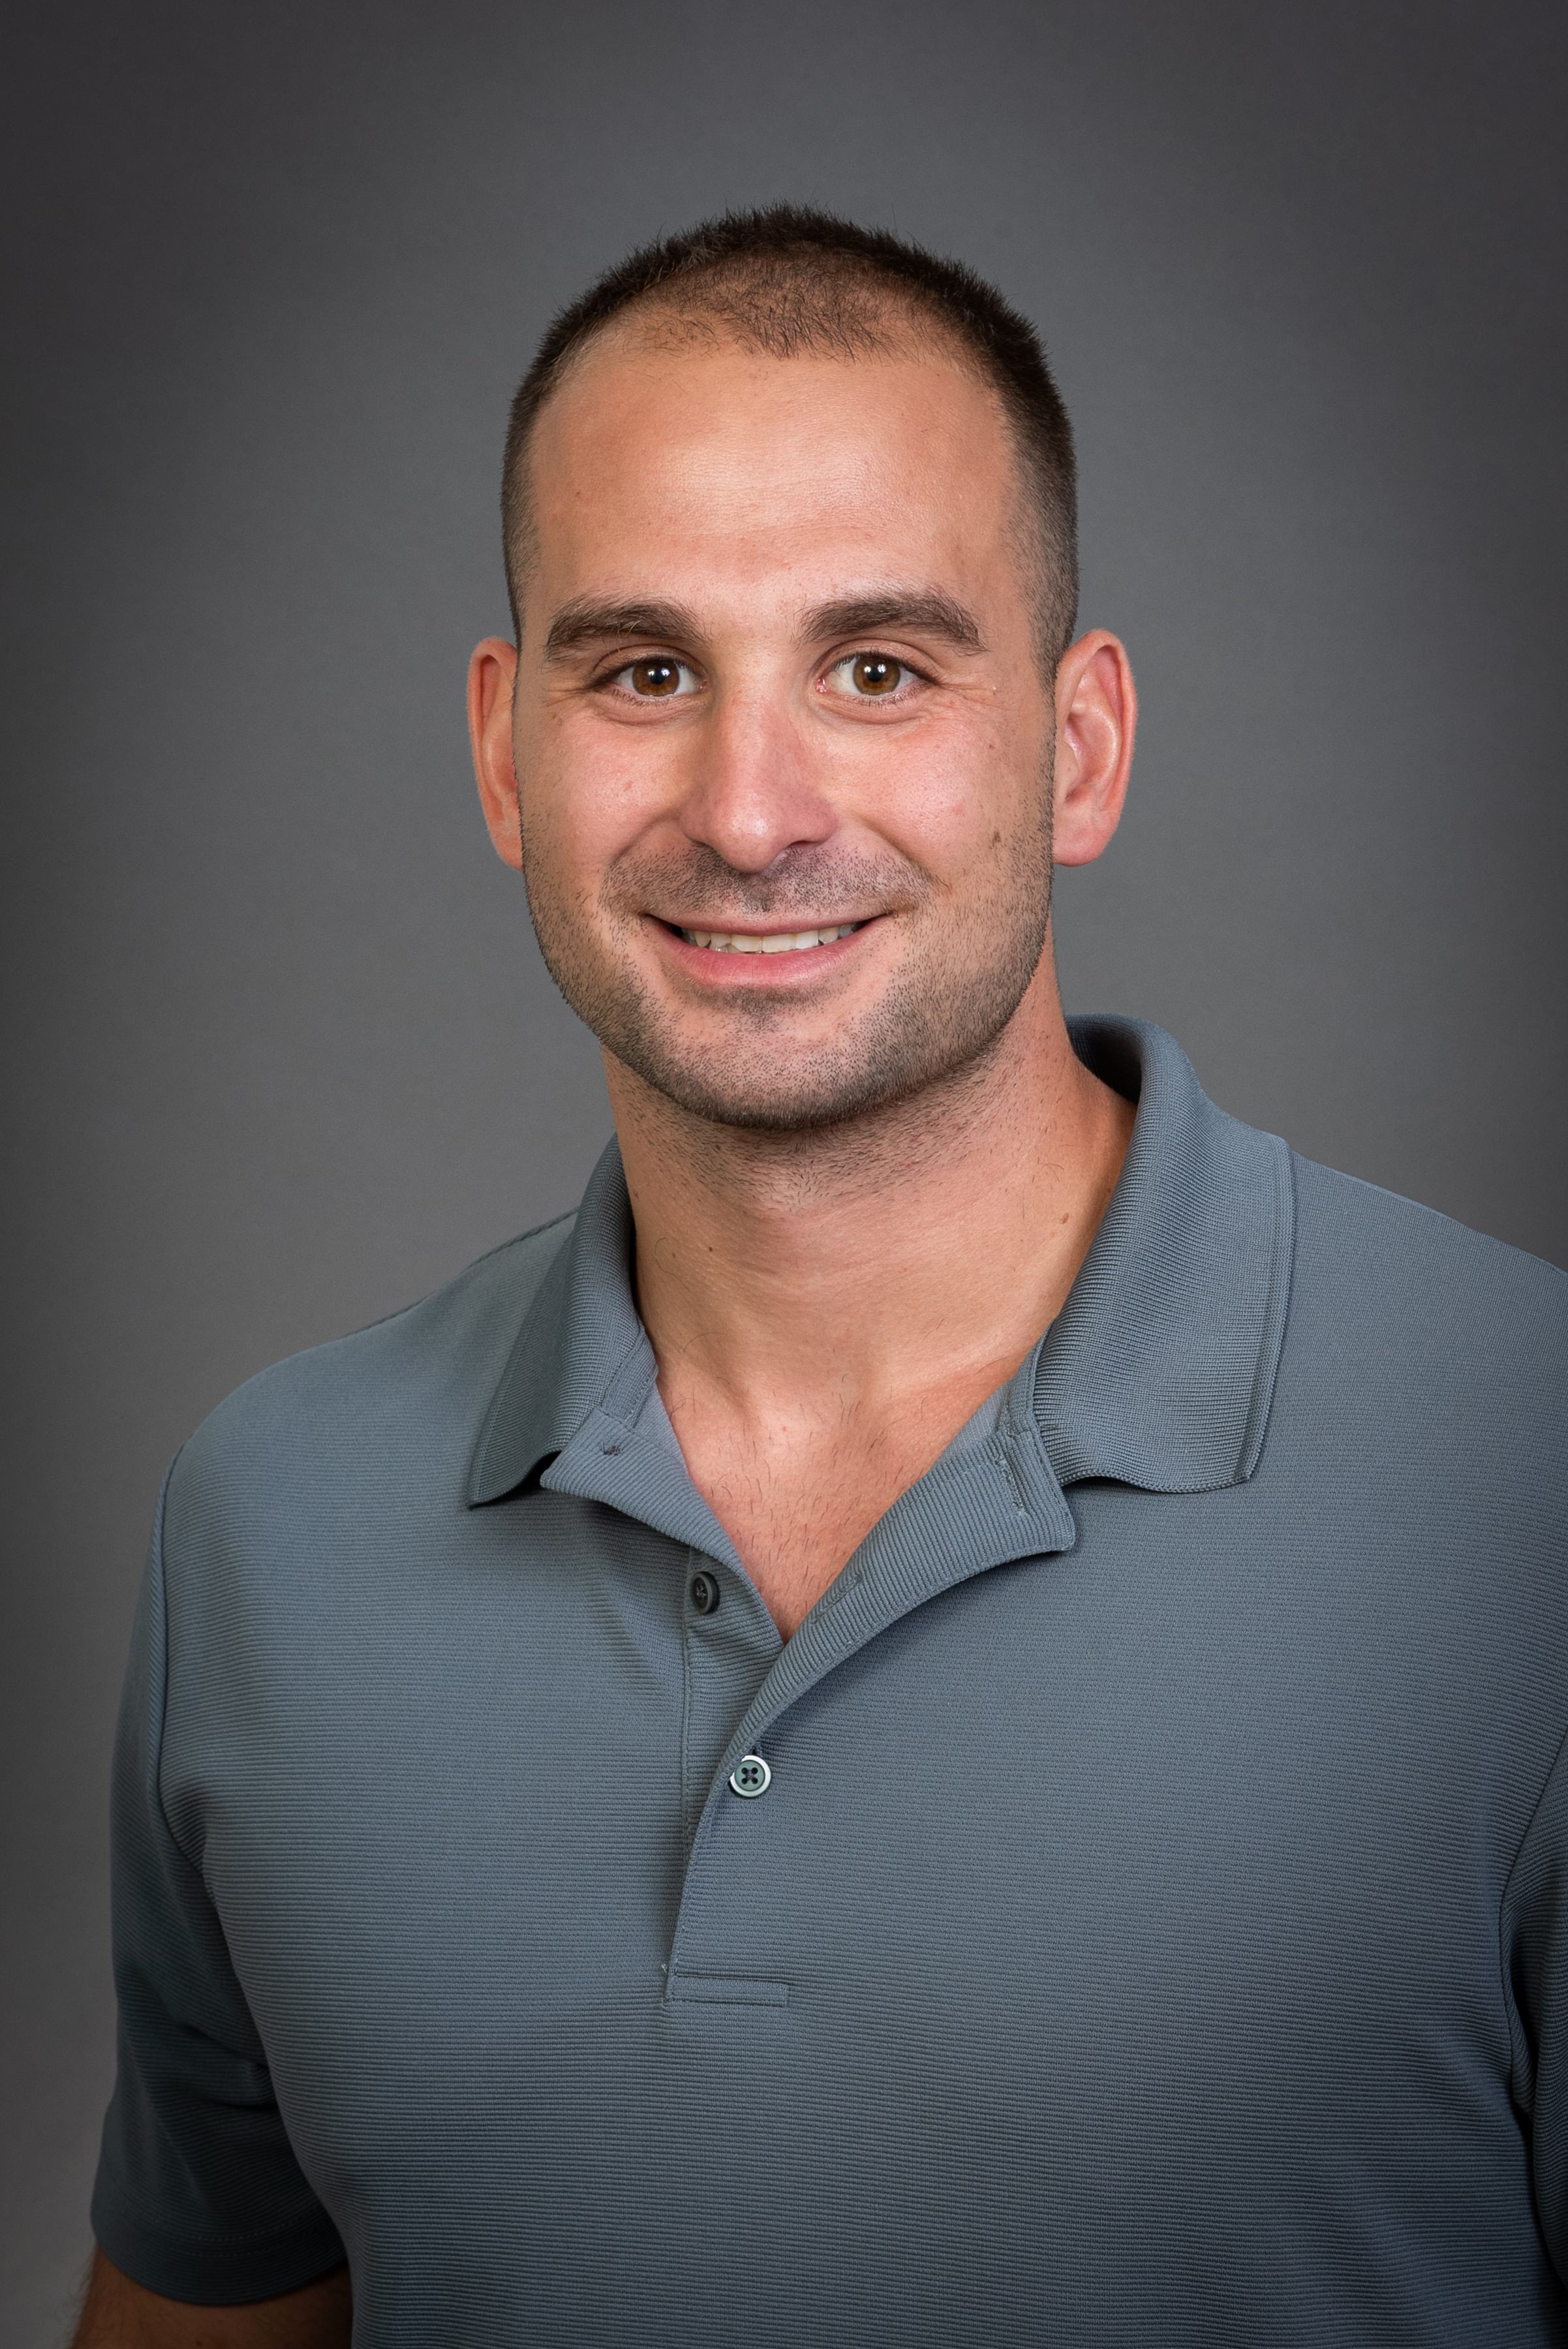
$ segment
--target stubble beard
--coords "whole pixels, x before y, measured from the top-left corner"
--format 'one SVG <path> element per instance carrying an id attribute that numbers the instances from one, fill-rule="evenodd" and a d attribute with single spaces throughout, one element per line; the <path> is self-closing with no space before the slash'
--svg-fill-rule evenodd
<path id="1" fill-rule="evenodd" d="M 962 1083 L 994 1050 L 1034 977 L 1049 934 L 1052 865 L 1048 787 L 1042 792 L 1038 823 L 993 851 L 993 884 L 960 913 L 944 909 L 940 889 L 908 859 L 857 857 L 828 847 L 786 852 L 763 876 L 737 873 L 708 847 L 616 865 L 606 879 L 594 917 L 583 918 L 535 860 L 524 858 L 528 903 L 544 960 L 564 998 L 610 1054 L 679 1110 L 711 1125 L 763 1133 L 805 1135 L 854 1123 Z M 797 1013 L 790 1001 L 740 988 L 725 1009 L 730 1050 L 715 1049 L 711 1033 L 695 1045 L 681 1038 L 679 1009 L 661 1000 L 639 970 L 632 939 L 649 904 L 677 905 L 691 926 L 737 930 L 865 902 L 892 903 L 909 940 L 900 964 L 874 1004 L 846 1018 L 830 1045 L 785 1052 L 776 1040 Z"/>

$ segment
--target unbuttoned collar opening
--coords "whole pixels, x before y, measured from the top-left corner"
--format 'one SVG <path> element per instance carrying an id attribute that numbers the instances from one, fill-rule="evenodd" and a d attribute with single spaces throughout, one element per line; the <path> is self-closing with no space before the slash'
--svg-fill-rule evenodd
<path id="1" fill-rule="evenodd" d="M 1068 1022 L 1075 1051 L 1088 1067 L 1138 1106 L 1132 1139 L 1115 1194 L 1064 1309 L 1017 1378 L 1032 1386 L 1032 1410 L 1059 1484 L 1105 1477 L 1151 1491 L 1193 1494 L 1248 1481 L 1261 1457 L 1288 1307 L 1294 1234 L 1291 1154 L 1281 1140 L 1240 1124 L 1210 1102 L 1176 1041 L 1149 1022 L 1087 1017 Z M 518 1492 L 572 1444 L 592 1415 L 630 1430 L 650 1392 L 657 1367 L 632 1297 L 632 1216 L 618 1147 L 612 1141 L 595 1169 L 577 1213 L 529 1307 L 472 1449 L 467 1499 L 479 1506 Z"/>

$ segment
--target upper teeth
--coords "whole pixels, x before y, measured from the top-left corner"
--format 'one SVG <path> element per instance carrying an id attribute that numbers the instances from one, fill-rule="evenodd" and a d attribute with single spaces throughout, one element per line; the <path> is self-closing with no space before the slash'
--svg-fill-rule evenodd
<path id="1" fill-rule="evenodd" d="M 680 934 L 688 943 L 712 950 L 748 953 L 775 953 L 802 950 L 835 941 L 853 932 L 861 925 L 851 922 L 830 927 L 806 930 L 794 934 L 760 935 L 682 929 Z"/>

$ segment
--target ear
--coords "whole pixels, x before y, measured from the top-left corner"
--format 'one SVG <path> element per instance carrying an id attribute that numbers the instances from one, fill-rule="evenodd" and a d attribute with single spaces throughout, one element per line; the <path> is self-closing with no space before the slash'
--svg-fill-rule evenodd
<path id="1" fill-rule="evenodd" d="M 523 864 L 519 801 L 512 743 L 513 706 L 518 655 L 515 647 L 502 638 L 483 639 L 470 660 L 467 696 L 469 727 L 475 772 L 487 826 L 496 852 L 508 865 L 521 872 Z"/>
<path id="2" fill-rule="evenodd" d="M 1137 724 L 1137 696 L 1128 657 L 1117 637 L 1096 629 L 1070 647 L 1058 666 L 1055 683 L 1056 724 L 1054 853 L 1056 863 L 1071 866 L 1091 863 L 1102 854 L 1117 828 L 1126 797 Z"/>

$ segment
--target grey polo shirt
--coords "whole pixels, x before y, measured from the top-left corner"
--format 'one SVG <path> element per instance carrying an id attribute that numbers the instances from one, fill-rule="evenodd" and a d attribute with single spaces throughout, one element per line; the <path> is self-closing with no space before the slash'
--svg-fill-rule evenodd
<path id="1" fill-rule="evenodd" d="M 179 1456 L 161 1505 L 125 1702 L 114 1793 L 120 2065 L 93 2209 L 99 2241 L 127 2272 L 172 2297 L 223 2302 L 281 2292 L 349 2256 L 359 2349 L 635 2343 L 641 2349 L 905 2349 L 920 2343 L 1195 2348 L 1567 2342 L 1568 1845 L 1563 1475 L 1567 1281 L 1548 1268 L 1399 1199 L 1314 1166 L 1215 1110 L 1168 1037 L 1133 1022 L 1077 1023 L 1076 1049 L 1140 1107 L 1123 1179 L 1064 1312 L 1025 1364 L 880 1522 L 786 1644 L 683 1467 L 630 1292 L 628 1203 L 613 1148 L 572 1218 L 504 1247 L 409 1312 L 266 1372 L 221 1406 Z"/>

